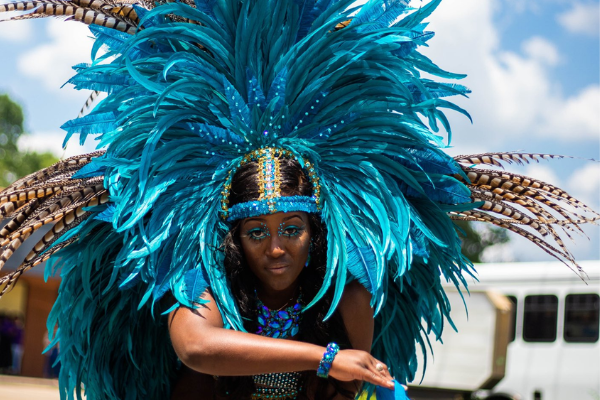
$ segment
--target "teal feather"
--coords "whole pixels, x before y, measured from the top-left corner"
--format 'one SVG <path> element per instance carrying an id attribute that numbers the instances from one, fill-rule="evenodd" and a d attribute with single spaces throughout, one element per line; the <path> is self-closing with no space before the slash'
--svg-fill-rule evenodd
<path id="1" fill-rule="evenodd" d="M 348 270 L 352 276 L 353 276 L 372 294 L 377 285 L 376 280 L 376 271 L 374 271 L 376 265 L 375 256 L 373 250 L 367 247 L 358 247 L 350 240 L 346 240 L 346 246 L 348 253 Z"/>
<path id="2" fill-rule="evenodd" d="M 209 286 L 209 282 L 205 272 L 202 267 L 197 269 L 188 271 L 184 276 L 185 286 L 185 295 L 189 300 L 190 304 L 197 303 L 205 303 L 208 302 L 199 298 L 205 291 Z"/>
<path id="3" fill-rule="evenodd" d="M 67 139 L 77 132 L 82 140 L 94 133 L 107 153 L 82 170 L 78 176 L 104 175 L 111 205 L 90 209 L 91 217 L 73 231 L 81 239 L 58 253 L 62 264 L 50 264 L 46 273 L 60 272 L 64 283 L 48 323 L 61 325 L 56 338 L 61 344 L 61 392 L 72 399 L 84 384 L 88 399 L 167 398 L 177 363 L 169 341 L 163 314 L 180 305 L 194 307 L 203 291 L 210 287 L 227 329 L 244 330 L 242 319 L 222 268 L 223 256 L 219 249 L 229 228 L 219 218 L 221 193 L 227 174 L 243 155 L 262 146 L 282 146 L 309 160 L 320 174 L 323 196 L 322 220 L 327 228 L 327 262 L 324 282 L 310 306 L 329 292 L 333 294 L 329 318 L 339 303 L 348 280 L 356 279 L 369 290 L 376 315 L 373 354 L 386 363 L 401 382 L 414 379 L 417 347 L 426 353 L 430 331 L 439 337 L 451 310 L 440 283 L 447 280 L 461 287 L 471 267 L 463 258 L 455 229 L 445 212 L 474 207 L 464 185 L 452 177 L 463 172 L 442 150 L 446 144 L 434 133 L 439 124 L 450 130 L 443 108 L 469 115 L 445 99 L 449 96 L 469 94 L 467 88 L 420 77 L 424 73 L 450 80 L 464 77 L 441 70 L 418 51 L 433 35 L 423 22 L 440 1 L 434 0 L 415 10 L 405 1 L 369 1 L 363 6 L 353 6 L 354 0 L 248 0 L 195 0 L 195 8 L 181 2 L 171 2 L 146 11 L 136 6 L 142 28 L 132 37 L 94 26 L 95 48 L 108 47 L 110 58 L 97 57 L 91 65 L 79 65 L 72 81 L 78 88 L 107 91 L 108 95 L 87 117 L 66 123 Z M 336 31 L 336 25 L 352 19 L 350 26 Z M 174 22 L 171 15 L 200 23 Z"/>

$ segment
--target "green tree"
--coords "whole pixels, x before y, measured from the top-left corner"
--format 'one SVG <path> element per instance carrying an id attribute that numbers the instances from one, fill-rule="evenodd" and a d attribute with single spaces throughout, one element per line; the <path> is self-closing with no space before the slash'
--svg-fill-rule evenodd
<path id="1" fill-rule="evenodd" d="M 462 242 L 461 246 L 462 252 L 468 259 L 475 263 L 481 263 L 483 254 L 485 250 L 495 245 L 506 243 L 509 241 L 509 237 L 505 229 L 482 223 L 478 225 L 482 229 L 476 229 L 474 224 L 466 221 L 455 221 L 455 222 L 463 232 L 461 235 Z"/>
<path id="2" fill-rule="evenodd" d="M 20 137 L 25 134 L 24 127 L 24 118 L 21 106 L 11 100 L 8 95 L 4 94 L 0 96 L 0 187 L 6 187 L 15 180 L 57 162 L 58 158 L 51 153 L 47 152 L 41 153 L 36 152 L 20 151 L 17 144 Z"/>

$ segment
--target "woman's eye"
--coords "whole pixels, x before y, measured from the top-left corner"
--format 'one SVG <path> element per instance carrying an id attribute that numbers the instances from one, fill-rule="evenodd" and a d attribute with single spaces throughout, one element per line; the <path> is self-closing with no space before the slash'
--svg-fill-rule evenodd
<path id="1" fill-rule="evenodd" d="M 293 237 L 298 235 L 302 232 L 303 228 L 295 226 L 288 226 L 281 230 L 280 233 L 283 236 L 289 237 Z"/>
<path id="2" fill-rule="evenodd" d="M 269 236 L 268 232 L 266 232 L 262 229 L 253 229 L 248 232 L 247 235 L 250 239 L 257 240 L 261 240 Z"/>

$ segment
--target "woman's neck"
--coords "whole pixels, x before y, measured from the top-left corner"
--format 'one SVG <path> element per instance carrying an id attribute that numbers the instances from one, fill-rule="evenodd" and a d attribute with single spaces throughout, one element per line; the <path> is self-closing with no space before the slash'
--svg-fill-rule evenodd
<path id="1" fill-rule="evenodd" d="M 283 290 L 275 290 L 271 288 L 261 287 L 257 288 L 257 294 L 259 298 L 263 303 L 267 307 L 272 310 L 278 309 L 292 305 L 297 298 L 299 294 L 299 288 L 297 284 Z"/>

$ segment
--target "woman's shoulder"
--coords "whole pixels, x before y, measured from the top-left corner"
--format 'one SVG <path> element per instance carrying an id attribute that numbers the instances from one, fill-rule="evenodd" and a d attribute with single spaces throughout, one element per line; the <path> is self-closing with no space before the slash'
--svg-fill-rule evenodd
<path id="1" fill-rule="evenodd" d="M 343 295 L 340 301 L 340 311 L 343 315 L 345 311 L 354 310 L 358 307 L 363 308 L 371 309 L 370 305 L 371 299 L 371 295 L 367 289 L 361 284 L 357 281 L 353 281 L 345 286 Z"/>

